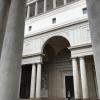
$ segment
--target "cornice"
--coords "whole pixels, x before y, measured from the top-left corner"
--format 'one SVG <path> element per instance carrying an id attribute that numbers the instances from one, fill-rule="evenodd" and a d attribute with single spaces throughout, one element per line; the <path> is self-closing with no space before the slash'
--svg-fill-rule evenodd
<path id="1" fill-rule="evenodd" d="M 88 44 L 83 44 L 75 46 L 68 47 L 69 50 L 73 50 L 81 48 L 90 47 L 92 47 L 92 43 L 86 43 Z"/>
<path id="2" fill-rule="evenodd" d="M 35 53 L 35 54 L 23 55 L 22 58 L 36 57 L 39 56 L 44 56 L 44 54 L 40 53 Z"/>

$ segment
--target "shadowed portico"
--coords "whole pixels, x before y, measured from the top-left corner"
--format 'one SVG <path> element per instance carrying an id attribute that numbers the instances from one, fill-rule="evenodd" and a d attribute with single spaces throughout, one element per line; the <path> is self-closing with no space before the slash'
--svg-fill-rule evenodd
<path id="1" fill-rule="evenodd" d="M 68 83 L 66 83 L 65 78 L 66 76 L 66 78 L 72 76 L 73 78 L 72 71 L 71 56 L 70 50 L 68 50 L 68 48 L 70 45 L 68 41 L 63 37 L 59 36 L 55 36 L 51 38 L 46 41 L 43 51 L 44 57 L 43 56 L 42 72 L 42 80 L 41 84 L 42 82 L 41 93 L 41 97 L 48 98 L 68 98 L 68 90 L 70 93 L 71 98 L 75 97 L 74 96 L 74 88 L 67 88 L 70 87 Z M 73 80 L 72 82 L 72 87 L 73 85 Z M 71 91 L 72 89 L 72 93 Z"/>

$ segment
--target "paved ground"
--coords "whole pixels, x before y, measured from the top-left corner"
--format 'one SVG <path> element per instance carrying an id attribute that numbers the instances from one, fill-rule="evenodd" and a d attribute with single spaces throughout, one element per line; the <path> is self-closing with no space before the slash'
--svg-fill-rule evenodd
<path id="1" fill-rule="evenodd" d="M 21 100 L 73 100 L 73 99 L 61 98 L 43 98 L 39 99 L 18 99 Z"/>

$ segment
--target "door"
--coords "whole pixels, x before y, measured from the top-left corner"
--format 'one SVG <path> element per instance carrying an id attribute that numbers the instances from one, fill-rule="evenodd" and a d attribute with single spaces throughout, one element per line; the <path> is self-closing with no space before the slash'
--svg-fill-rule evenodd
<path id="1" fill-rule="evenodd" d="M 68 97 L 73 98 L 74 98 L 74 89 L 73 80 L 73 76 L 65 76 L 65 82 L 66 94 L 66 98 L 70 98 Z"/>

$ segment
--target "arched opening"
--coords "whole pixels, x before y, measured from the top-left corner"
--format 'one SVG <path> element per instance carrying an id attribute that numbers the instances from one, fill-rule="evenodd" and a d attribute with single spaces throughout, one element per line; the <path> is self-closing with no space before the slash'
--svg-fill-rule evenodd
<path id="1" fill-rule="evenodd" d="M 41 91 L 41 97 L 54 98 L 68 98 L 68 96 L 72 97 L 73 99 L 74 95 L 73 78 L 72 73 L 72 69 L 71 54 L 70 50 L 67 48 L 71 45 L 70 44 L 67 39 L 63 38 L 65 37 L 58 36 L 54 36 L 56 37 L 53 37 L 48 40 L 47 41 L 44 46 L 43 51 L 44 56 L 43 56 L 42 73 L 42 80 L 41 84 L 42 82 Z"/>

